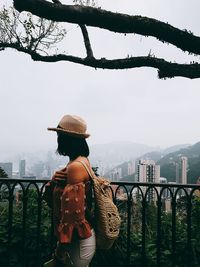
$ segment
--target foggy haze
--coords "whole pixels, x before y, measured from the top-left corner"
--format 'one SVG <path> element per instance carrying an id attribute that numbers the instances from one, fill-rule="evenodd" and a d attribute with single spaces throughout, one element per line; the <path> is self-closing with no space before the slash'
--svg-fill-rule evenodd
<path id="1" fill-rule="evenodd" d="M 50 63 L 34 62 L 29 56 L 10 49 L 0 52 L 0 111 L 1 132 L 0 139 L 0 159 L 9 154 L 46 149 L 54 149 L 56 145 L 56 134 L 47 131 L 47 127 L 55 127 L 64 114 L 75 114 L 84 118 L 88 125 L 88 132 L 92 135 L 88 140 L 89 144 L 105 143 L 119 141 L 129 141 L 154 146 L 166 147 L 183 143 L 193 144 L 200 141 L 200 126 L 199 122 L 200 112 L 199 104 L 200 94 L 200 79 L 191 80 L 184 78 L 178 78 L 163 80 L 157 79 L 157 70 L 150 68 L 141 68 L 129 70 L 97 70 L 68 62 Z M 183 63 L 193 61 L 198 61 L 199 57 L 190 56 L 171 45 L 160 44 L 155 38 L 147 38 L 136 35 L 120 35 L 98 29 L 88 28 L 94 53 L 96 57 L 120 58 L 128 55 L 147 55 L 149 51 L 159 57 Z M 187 29 L 200 37 L 199 17 L 200 2 L 195 0 L 187 1 L 151 1 L 98 0 L 98 4 L 103 8 L 135 15 L 139 14 L 162 20 L 182 29 Z M 67 24 L 68 33 L 65 40 L 60 49 L 76 55 L 85 55 L 82 37 L 79 29 L 74 25 Z M 3 0 L 0 5 L 10 2 Z M 61 1 L 66 4 L 71 1 Z"/>

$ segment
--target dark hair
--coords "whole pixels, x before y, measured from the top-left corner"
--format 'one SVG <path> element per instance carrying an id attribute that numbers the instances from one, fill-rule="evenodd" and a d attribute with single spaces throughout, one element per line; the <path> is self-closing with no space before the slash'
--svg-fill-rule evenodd
<path id="1" fill-rule="evenodd" d="M 88 157 L 89 155 L 89 148 L 87 143 L 85 139 L 83 138 L 79 138 L 67 135 L 68 134 L 58 132 L 57 135 L 57 144 L 58 142 L 57 152 L 59 155 L 68 156 L 71 158 L 69 159 L 74 159 L 80 156 Z"/>

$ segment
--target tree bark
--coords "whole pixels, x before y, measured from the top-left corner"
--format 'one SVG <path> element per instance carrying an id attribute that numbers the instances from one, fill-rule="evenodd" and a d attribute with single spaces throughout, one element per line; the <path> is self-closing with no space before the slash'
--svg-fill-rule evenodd
<path id="1" fill-rule="evenodd" d="M 194 35 L 190 32 L 185 30 L 181 30 L 170 25 L 170 24 L 159 21 L 155 19 L 139 16 L 132 16 L 124 14 L 111 12 L 97 8 L 81 6 L 77 5 L 64 5 L 59 3 L 57 4 L 49 2 L 45 0 L 14 0 L 14 4 L 15 8 L 19 11 L 28 11 L 35 15 L 48 19 L 59 22 L 66 22 L 78 24 L 83 24 L 89 26 L 98 27 L 115 32 L 122 33 L 134 33 L 146 36 L 151 36 L 156 38 L 163 42 L 166 42 L 174 45 L 184 51 L 196 54 L 200 54 L 200 37 Z"/>

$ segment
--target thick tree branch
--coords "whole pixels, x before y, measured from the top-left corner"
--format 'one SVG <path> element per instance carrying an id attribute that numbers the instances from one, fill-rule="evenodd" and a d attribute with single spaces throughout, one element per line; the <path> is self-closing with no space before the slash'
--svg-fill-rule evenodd
<path id="1" fill-rule="evenodd" d="M 53 3 L 58 4 L 63 4 L 58 0 L 52 0 Z"/>
<path id="2" fill-rule="evenodd" d="M 48 62 L 52 62 L 67 61 L 76 63 L 95 68 L 108 69 L 126 69 L 144 67 L 152 67 L 158 69 L 158 74 L 159 78 L 172 78 L 178 76 L 194 79 L 195 78 L 200 78 L 200 64 L 196 63 L 190 64 L 181 64 L 168 62 L 163 59 L 149 56 L 143 57 L 132 57 L 120 59 L 110 60 L 103 58 L 99 59 L 93 58 L 82 58 L 69 55 L 61 54 L 49 56 L 45 56 L 41 55 L 34 51 L 29 50 L 20 46 L 18 43 L 8 44 L 4 44 L 0 43 L 0 50 L 7 48 L 13 48 L 19 51 L 19 52 L 23 52 L 31 56 L 33 60 L 37 61 Z"/>
<path id="3" fill-rule="evenodd" d="M 66 22 L 97 27 L 115 32 L 124 33 L 135 33 L 140 34 L 146 36 L 150 36 L 155 37 L 161 41 L 166 42 L 172 44 L 181 49 L 188 52 L 196 54 L 200 54 L 200 37 L 196 36 L 189 32 L 185 30 L 181 30 L 172 26 L 167 23 L 162 22 L 157 20 L 145 17 L 139 16 L 133 16 L 117 13 L 115 13 L 100 9 L 91 7 L 67 5 L 64 5 L 51 3 L 45 0 L 13 0 L 15 8 L 19 11 L 28 11 L 38 16 L 55 21 L 60 22 Z"/>
<path id="4" fill-rule="evenodd" d="M 94 56 L 93 57 L 93 52 L 91 46 L 88 33 L 87 29 L 85 25 L 79 25 L 81 29 L 83 37 L 86 50 L 87 56 L 89 58 L 93 58 Z"/>

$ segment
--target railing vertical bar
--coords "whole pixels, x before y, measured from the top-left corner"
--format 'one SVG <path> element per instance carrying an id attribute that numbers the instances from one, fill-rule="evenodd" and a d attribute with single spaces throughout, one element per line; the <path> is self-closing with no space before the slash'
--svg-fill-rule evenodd
<path id="1" fill-rule="evenodd" d="M 23 258 L 22 266 L 25 267 L 26 267 L 26 228 L 27 212 L 27 200 L 28 202 L 27 190 L 23 190 L 23 198 L 22 196 L 23 207 L 22 224 L 22 241 L 23 245 L 22 249 L 23 253 L 22 252 Z"/>
<path id="2" fill-rule="evenodd" d="M 8 248 L 8 267 L 10 266 L 10 262 L 11 246 L 12 234 L 13 218 L 13 206 L 14 198 L 13 191 L 12 189 L 11 191 L 9 187 L 9 193 L 8 199 L 9 203 L 8 220 L 8 240 L 7 244 Z"/>
<path id="3" fill-rule="evenodd" d="M 130 266 L 130 248 L 131 238 L 130 234 L 131 224 L 131 208 L 132 202 L 132 198 L 129 194 L 127 201 L 128 209 L 127 214 L 128 212 L 127 228 L 127 260 L 126 265 L 127 267 Z"/>
<path id="4" fill-rule="evenodd" d="M 176 199 L 173 195 L 172 197 L 171 205 L 172 207 L 172 226 L 171 230 L 172 232 L 172 252 L 171 250 L 172 256 L 172 267 L 175 267 L 176 265 Z"/>
<path id="5" fill-rule="evenodd" d="M 147 199 L 143 198 L 142 203 L 142 265 L 145 266 L 147 265 L 146 260 L 146 203 L 147 205 L 146 200 Z"/>
<path id="6" fill-rule="evenodd" d="M 37 267 L 39 267 L 41 264 L 41 258 L 40 247 L 40 243 L 41 227 L 41 216 L 42 208 L 41 210 L 42 204 L 42 200 L 41 195 L 38 190 L 38 196 L 37 200 L 38 204 L 38 209 L 37 226 L 36 243 L 36 247 L 37 263 Z"/>
<path id="7" fill-rule="evenodd" d="M 157 201 L 157 267 L 160 267 L 161 251 L 161 210 L 162 204 L 160 195 L 159 194 Z"/>
<path id="8" fill-rule="evenodd" d="M 192 266 L 192 262 L 191 264 L 192 259 L 191 255 L 192 251 L 191 236 L 191 216 L 192 206 L 191 197 L 188 197 L 187 204 L 187 267 L 188 267 Z"/>
<path id="9" fill-rule="evenodd" d="M 173 195 L 171 204 L 172 206 L 172 253 L 171 251 L 172 255 L 172 267 L 175 267 L 176 265 L 176 199 Z"/>

